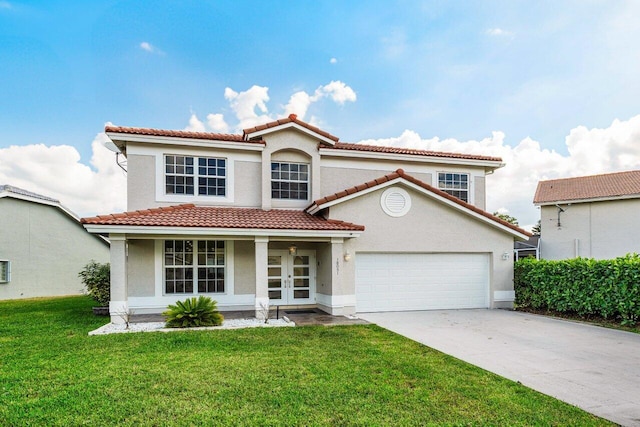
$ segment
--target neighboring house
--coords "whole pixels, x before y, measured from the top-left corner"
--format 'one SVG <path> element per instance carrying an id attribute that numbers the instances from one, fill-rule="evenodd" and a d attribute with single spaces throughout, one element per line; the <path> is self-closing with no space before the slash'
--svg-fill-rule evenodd
<path id="1" fill-rule="evenodd" d="M 515 260 L 519 260 L 525 258 L 532 258 L 539 259 L 539 252 L 540 236 L 534 234 L 526 241 L 515 241 L 514 246 Z"/>
<path id="2" fill-rule="evenodd" d="M 93 259 L 99 262 L 109 262 L 109 246 L 107 241 L 102 237 L 88 233 L 81 225 L 78 218 L 57 200 L 7 185 L 0 185 L 0 265 L 0 300 L 78 294 L 82 293 L 83 285 L 78 275 L 82 268 Z"/>
<path id="3" fill-rule="evenodd" d="M 539 182 L 533 203 L 541 207 L 541 257 L 545 259 L 563 259 L 579 257 L 602 259 L 609 259 L 635 252 L 640 253 L 640 170 L 546 181 Z"/>
<path id="4" fill-rule="evenodd" d="M 167 305 L 189 296 L 204 294 L 216 299 L 221 310 L 258 309 L 263 305 L 314 306 L 332 314 L 350 314 L 355 312 L 452 308 L 485 308 L 512 307 L 513 297 L 513 239 L 525 240 L 530 234 L 485 212 L 485 176 L 504 165 L 500 158 L 343 143 L 338 138 L 292 116 L 249 129 L 236 135 L 107 126 L 105 132 L 128 159 L 128 212 L 82 219 L 86 228 L 93 233 L 108 233 L 111 241 L 112 313 L 129 309 L 139 313 L 164 311 Z"/>

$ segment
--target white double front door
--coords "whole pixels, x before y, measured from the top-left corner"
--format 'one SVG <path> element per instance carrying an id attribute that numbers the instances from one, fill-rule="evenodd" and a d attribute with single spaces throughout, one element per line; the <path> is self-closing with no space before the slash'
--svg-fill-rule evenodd
<path id="1" fill-rule="evenodd" d="M 288 250 L 269 250 L 268 257 L 268 294 L 271 305 L 287 305 L 310 304 L 315 303 L 315 251 L 307 250 L 299 250 L 294 254 L 290 254 Z"/>

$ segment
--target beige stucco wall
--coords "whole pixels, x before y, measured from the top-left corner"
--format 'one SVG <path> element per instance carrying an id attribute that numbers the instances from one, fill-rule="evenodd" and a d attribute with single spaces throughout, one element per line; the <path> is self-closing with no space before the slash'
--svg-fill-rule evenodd
<path id="1" fill-rule="evenodd" d="M 563 259 L 579 257 L 602 259 L 610 259 L 633 252 L 640 253 L 640 199 L 622 200 L 601 202 L 565 204 L 559 205 L 566 211 L 560 213 L 560 227 L 558 227 L 558 209 L 554 206 L 541 206 L 541 257 L 545 259 Z"/>
<path id="2" fill-rule="evenodd" d="M 486 186 L 485 182 L 486 178 L 484 177 L 476 176 L 473 177 L 474 199 L 474 205 L 483 210 L 487 209 L 486 208 Z"/>
<path id="3" fill-rule="evenodd" d="M 255 245 L 253 241 L 235 241 L 234 268 L 234 294 L 238 295 L 247 294 L 255 294 L 255 285 L 256 281 L 255 266 Z"/>
<path id="4" fill-rule="evenodd" d="M 128 292 L 128 296 L 137 297 L 150 297 L 155 295 L 155 248 L 153 240 L 128 240 L 128 263 L 127 268 Z"/>
<path id="5" fill-rule="evenodd" d="M 11 299 L 79 294 L 83 292 L 83 285 L 77 274 L 92 260 L 102 263 L 109 262 L 109 246 L 96 236 L 90 234 L 75 220 L 56 207 L 5 197 L 0 200 L 0 259 L 11 260 L 11 282 L 0 284 L 0 299 Z"/>
<path id="6" fill-rule="evenodd" d="M 330 208 L 330 218 L 345 220 L 365 226 L 365 230 L 359 238 L 345 240 L 344 249 L 352 254 L 351 262 L 344 262 L 344 273 L 342 295 L 355 294 L 355 267 L 358 252 L 395 252 L 472 253 L 488 253 L 490 260 L 490 298 L 492 307 L 510 306 L 510 303 L 493 303 L 493 291 L 513 291 L 513 260 L 512 256 L 513 240 L 512 236 L 453 208 L 447 206 L 406 186 L 398 185 L 409 192 L 412 200 L 411 210 L 404 216 L 396 218 L 386 215 L 380 206 L 380 199 L 383 189 L 368 194 L 334 206 Z M 501 260 L 504 252 L 509 254 L 509 260 Z"/>
<path id="7" fill-rule="evenodd" d="M 127 158 L 127 210 L 130 211 L 186 203 L 195 203 L 205 205 L 218 203 L 214 200 L 195 196 L 185 196 L 183 200 L 168 202 L 158 201 L 156 197 L 156 156 L 164 156 L 164 152 L 184 152 L 187 156 L 188 151 L 175 149 L 169 150 L 157 150 L 156 155 L 145 155 L 129 154 Z M 261 163 L 254 161 L 233 160 L 234 190 L 234 200 L 232 205 L 238 207 L 259 207 L 261 203 Z M 221 156 L 219 152 L 207 154 L 213 156 Z M 226 157 L 231 158 L 227 152 Z"/>
<path id="8" fill-rule="evenodd" d="M 320 198 L 320 182 L 321 178 L 320 165 L 320 156 L 318 152 L 318 140 L 294 128 L 290 128 L 264 136 L 267 145 L 262 153 L 262 209 L 281 208 L 303 208 L 309 205 L 311 201 Z M 298 161 L 305 159 L 310 165 L 310 193 L 308 200 L 280 200 L 271 198 L 271 163 L 273 159 L 291 160 Z"/>
<path id="9" fill-rule="evenodd" d="M 360 185 L 393 172 L 398 169 L 384 169 L 382 164 L 379 169 L 344 168 L 332 167 L 321 167 L 322 178 L 321 185 L 321 192 L 323 196 L 330 195 L 354 186 Z M 429 173 L 411 173 L 412 176 L 423 181 L 428 184 L 432 184 L 432 175 Z"/>
<path id="10" fill-rule="evenodd" d="M 131 154 L 127 156 L 127 210 L 132 211 L 141 209 L 145 209 L 167 205 L 166 203 L 162 204 L 156 202 L 155 197 L 156 188 L 155 187 L 155 176 L 156 172 L 155 161 L 155 157 L 148 155 L 133 155 Z"/>

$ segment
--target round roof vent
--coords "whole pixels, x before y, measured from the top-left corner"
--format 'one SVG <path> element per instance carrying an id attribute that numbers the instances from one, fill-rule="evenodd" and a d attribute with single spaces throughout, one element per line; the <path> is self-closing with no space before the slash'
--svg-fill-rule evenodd
<path id="1" fill-rule="evenodd" d="M 400 217 L 406 215 L 409 211 L 411 207 L 411 198 L 407 191 L 398 187 L 390 187 L 382 193 L 380 202 L 383 210 L 387 215 L 394 217 Z"/>

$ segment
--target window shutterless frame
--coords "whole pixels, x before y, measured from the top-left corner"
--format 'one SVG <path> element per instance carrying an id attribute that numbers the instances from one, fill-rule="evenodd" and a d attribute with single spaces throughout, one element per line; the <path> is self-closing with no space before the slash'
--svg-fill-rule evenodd
<path id="1" fill-rule="evenodd" d="M 164 154 L 165 195 L 226 196 L 227 172 L 227 159 L 223 158 L 190 156 L 169 154 Z"/>
<path id="2" fill-rule="evenodd" d="M 225 270 L 226 266 L 225 241 L 219 240 L 165 240 L 163 244 L 164 262 L 164 295 L 171 295 L 187 294 L 191 295 L 206 294 L 225 294 Z"/>
<path id="3" fill-rule="evenodd" d="M 309 168 L 309 164 L 305 163 L 300 163 L 273 161 L 271 164 L 271 196 L 273 199 L 296 200 L 307 200 L 309 195 Z"/>
<path id="4" fill-rule="evenodd" d="M 0 260 L 0 283 L 9 283 L 11 280 L 11 262 L 8 260 Z"/>
<path id="5" fill-rule="evenodd" d="M 457 198 L 466 202 L 469 202 L 469 174 L 465 173 L 442 172 L 438 172 L 438 189 L 439 189 Z"/>

